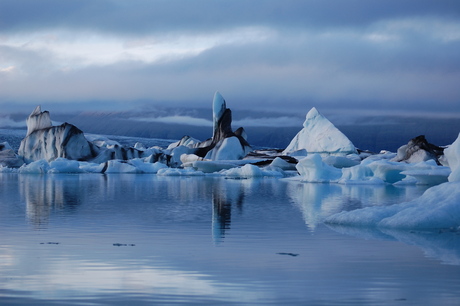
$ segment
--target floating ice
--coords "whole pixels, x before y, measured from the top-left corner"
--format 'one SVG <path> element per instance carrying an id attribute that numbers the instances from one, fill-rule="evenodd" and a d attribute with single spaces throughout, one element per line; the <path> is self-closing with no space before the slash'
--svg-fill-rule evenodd
<path id="1" fill-rule="evenodd" d="M 444 151 L 445 156 L 452 171 L 452 172 L 447 179 L 451 182 L 456 182 L 460 181 L 460 133 L 459 135 L 455 141 L 446 149 Z"/>
<path id="2" fill-rule="evenodd" d="M 301 176 L 302 181 L 309 182 L 337 182 L 342 175 L 342 171 L 334 167 L 328 165 L 323 162 L 321 156 L 317 154 L 307 156 L 299 161 L 296 167 L 298 171 Z"/>
<path id="3" fill-rule="evenodd" d="M 24 164 L 23 160 L 17 155 L 7 141 L 2 143 L 0 143 L 0 166 L 2 167 L 17 168 Z"/>
<path id="4" fill-rule="evenodd" d="M 203 172 L 194 170 L 195 169 L 189 168 L 182 169 L 180 168 L 163 168 L 158 170 L 157 175 L 162 176 L 202 176 L 206 175 Z"/>
<path id="5" fill-rule="evenodd" d="M 50 167 L 49 163 L 45 160 L 39 160 L 30 163 L 26 165 L 27 164 L 25 164 L 18 169 L 18 172 L 24 174 L 43 174 L 47 173 L 50 169 Z"/>
<path id="6" fill-rule="evenodd" d="M 220 174 L 226 177 L 235 178 L 243 178 L 262 177 L 266 176 L 273 177 L 283 177 L 283 173 L 278 171 L 272 170 L 264 170 L 254 165 L 250 164 L 249 164 L 244 165 L 244 166 L 227 170 L 223 170 Z"/>
<path id="7" fill-rule="evenodd" d="M 420 135 L 410 140 L 407 145 L 402 146 L 398 149 L 396 157 L 391 160 L 394 161 L 399 162 L 403 161 L 409 163 L 416 163 L 431 160 L 435 160 L 438 164 L 439 160 L 438 160 L 443 154 L 443 148 L 434 145 L 429 143 L 426 139 L 424 135 Z"/>
<path id="8" fill-rule="evenodd" d="M 291 141 L 287 148 L 282 153 L 286 155 L 290 155 L 300 150 L 305 150 L 309 153 L 344 154 L 358 153 L 355 147 L 347 137 L 339 130 L 326 118 L 315 109 L 317 108 L 312 108 L 308 113 L 302 129 Z"/>
<path id="9" fill-rule="evenodd" d="M 209 151 L 205 157 L 207 159 L 215 161 L 222 160 L 237 160 L 241 159 L 246 156 L 250 152 L 250 148 L 241 144 L 240 140 L 235 136 L 231 137 L 225 138 L 222 141 L 218 142 L 214 148 Z"/>
<path id="10" fill-rule="evenodd" d="M 18 155 L 23 157 L 26 162 L 30 162 L 42 159 L 50 161 L 60 157 L 76 160 L 89 160 L 93 155 L 91 146 L 84 136 L 82 131 L 70 124 L 65 123 L 61 125 L 32 131 L 28 136 L 22 140 L 18 153 Z"/>
<path id="11" fill-rule="evenodd" d="M 57 159 L 49 163 L 50 168 L 47 173 L 79 173 L 83 171 L 80 168 L 80 164 L 78 161 L 70 160 L 63 158 L 57 158 Z"/>
<path id="12" fill-rule="evenodd" d="M 392 205 L 385 207 L 369 207 L 352 211 L 339 213 L 331 216 L 326 219 L 325 223 L 348 226 L 390 228 L 405 229 L 458 229 L 460 225 L 460 182 L 449 182 L 429 188 L 425 192 L 421 197 L 406 203 Z"/>

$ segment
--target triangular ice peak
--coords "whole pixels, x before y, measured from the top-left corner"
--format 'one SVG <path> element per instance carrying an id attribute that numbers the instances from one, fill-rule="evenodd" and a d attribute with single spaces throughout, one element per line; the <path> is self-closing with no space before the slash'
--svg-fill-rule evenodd
<path id="1" fill-rule="evenodd" d="M 346 136 L 339 130 L 325 117 L 314 107 L 307 113 L 305 122 L 303 124 L 303 128 L 292 140 L 288 146 L 283 152 L 283 154 L 289 155 L 297 151 L 305 150 L 309 153 L 343 154 L 356 153 L 356 148 Z"/>

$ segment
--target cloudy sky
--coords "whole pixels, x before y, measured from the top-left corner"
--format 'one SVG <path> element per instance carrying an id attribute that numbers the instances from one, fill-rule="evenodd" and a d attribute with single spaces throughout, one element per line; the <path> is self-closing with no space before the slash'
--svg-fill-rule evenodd
<path id="1" fill-rule="evenodd" d="M 210 107 L 214 91 L 219 90 L 231 109 L 251 109 L 262 108 L 287 113 L 305 113 L 314 105 L 321 111 L 349 114 L 359 110 L 363 113 L 416 113 L 460 115 L 460 0 L 385 0 L 320 0 L 244 0 L 193 0 L 66 0 L 0 0 L 0 105 L 4 112 L 20 108 L 30 109 L 39 104 L 70 109 L 98 108 L 112 110 L 161 105 L 171 107 Z"/>

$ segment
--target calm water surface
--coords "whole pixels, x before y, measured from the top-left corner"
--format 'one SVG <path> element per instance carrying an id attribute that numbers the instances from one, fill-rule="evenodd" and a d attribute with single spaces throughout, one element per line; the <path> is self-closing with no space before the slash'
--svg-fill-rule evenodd
<path id="1" fill-rule="evenodd" d="M 289 304 L 324 305 L 460 305 L 460 235 L 449 232 L 404 232 L 349 228 L 330 228 L 321 223 L 324 218 L 336 212 L 370 206 L 395 204 L 418 197 L 427 187 L 363 186 L 346 186 L 330 184 L 308 184 L 269 178 L 242 180 L 234 180 L 217 177 L 164 177 L 152 175 L 132 175 L 64 174 L 34 175 L 0 174 L 0 304 L 76 305 L 138 305 L 186 303 L 191 304 Z"/>

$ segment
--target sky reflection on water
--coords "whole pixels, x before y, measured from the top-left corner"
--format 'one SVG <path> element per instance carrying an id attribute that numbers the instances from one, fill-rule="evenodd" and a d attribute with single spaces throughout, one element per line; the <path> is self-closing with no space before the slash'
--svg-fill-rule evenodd
<path id="1" fill-rule="evenodd" d="M 333 213 L 374 205 L 388 205 L 416 198 L 427 188 L 418 186 L 348 186 L 328 184 L 309 184 L 268 178 L 262 179 L 236 180 L 213 177 L 165 177 L 150 175 L 100 175 L 88 174 L 30 175 L 0 174 L 0 302 L 25 304 L 54 301 L 59 304 L 79 303 L 114 304 L 130 301 L 147 304 L 177 302 L 212 303 L 233 302 L 258 303 L 375 304 L 402 303 L 406 301 L 449 305 L 460 298 L 460 236 L 455 233 L 382 232 L 368 229 L 330 228 L 322 224 L 323 219 Z"/>

